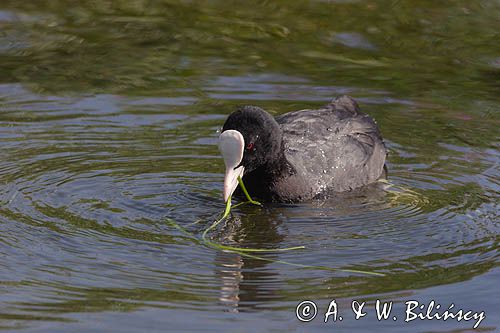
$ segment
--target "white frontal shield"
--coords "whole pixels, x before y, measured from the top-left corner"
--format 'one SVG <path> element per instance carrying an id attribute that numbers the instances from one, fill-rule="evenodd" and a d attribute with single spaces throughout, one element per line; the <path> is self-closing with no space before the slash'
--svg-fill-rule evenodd
<path id="1" fill-rule="evenodd" d="M 227 130 L 222 132 L 219 138 L 219 149 L 223 157 L 226 169 L 225 174 L 223 195 L 225 203 L 233 193 L 238 185 L 238 177 L 243 177 L 244 167 L 242 166 L 236 167 L 241 163 L 243 156 L 245 143 L 242 135 L 239 131 L 233 130 Z"/>

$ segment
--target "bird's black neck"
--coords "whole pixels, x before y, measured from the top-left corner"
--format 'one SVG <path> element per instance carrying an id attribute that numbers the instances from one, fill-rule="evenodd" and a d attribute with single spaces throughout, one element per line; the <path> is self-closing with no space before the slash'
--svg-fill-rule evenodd
<path id="1" fill-rule="evenodd" d="M 278 156 L 269 162 L 246 174 L 243 178 L 245 184 L 251 196 L 267 200 L 272 200 L 273 192 L 272 190 L 279 181 L 293 174 L 293 168 L 286 158 L 283 150 L 281 150 Z"/>

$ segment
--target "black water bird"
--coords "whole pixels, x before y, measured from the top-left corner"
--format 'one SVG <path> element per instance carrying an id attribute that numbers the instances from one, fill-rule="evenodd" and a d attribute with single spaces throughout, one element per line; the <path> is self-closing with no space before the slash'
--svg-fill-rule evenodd
<path id="1" fill-rule="evenodd" d="M 226 202 L 238 185 L 237 177 L 241 175 L 250 195 L 265 201 L 282 202 L 298 202 L 328 196 L 338 192 L 350 191 L 376 181 L 383 176 L 386 157 L 386 150 L 382 137 L 375 121 L 368 115 L 360 111 L 358 104 L 350 97 L 342 95 L 320 109 L 308 109 L 287 113 L 275 118 L 261 108 L 254 106 L 244 106 L 239 108 L 229 116 L 224 124 L 218 144 L 226 166 L 223 197 Z"/>

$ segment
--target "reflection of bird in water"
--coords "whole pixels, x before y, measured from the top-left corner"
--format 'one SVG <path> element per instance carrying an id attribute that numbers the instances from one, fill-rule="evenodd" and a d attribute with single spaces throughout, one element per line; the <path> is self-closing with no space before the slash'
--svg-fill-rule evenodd
<path id="1" fill-rule="evenodd" d="M 221 284 L 219 301 L 226 306 L 228 311 L 237 312 L 243 307 L 252 307 L 257 302 L 266 300 L 273 296 L 273 291 L 262 288 L 271 281 L 278 273 L 267 269 L 269 262 L 245 257 L 237 253 L 219 251 L 215 257 L 216 269 L 216 275 L 220 277 Z M 230 245 L 242 247 L 267 248 L 278 248 L 284 236 L 279 234 L 277 225 L 281 222 L 281 218 L 265 209 L 246 207 L 243 214 L 230 218 L 221 230 L 212 236 L 219 242 Z M 264 253 L 258 255 L 269 259 L 275 258 L 275 254 Z"/>
<path id="2" fill-rule="evenodd" d="M 219 251 L 215 259 L 218 264 L 217 267 L 216 275 L 220 278 L 221 284 L 219 300 L 229 312 L 238 312 L 240 297 L 240 286 L 243 276 L 241 271 L 243 264 L 242 257 L 238 254 Z"/>

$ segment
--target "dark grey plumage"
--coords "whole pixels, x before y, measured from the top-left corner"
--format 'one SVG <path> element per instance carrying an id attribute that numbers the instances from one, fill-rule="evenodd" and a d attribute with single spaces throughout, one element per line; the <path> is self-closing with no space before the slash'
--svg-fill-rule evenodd
<path id="1" fill-rule="evenodd" d="M 266 139 L 260 139 L 259 133 L 266 133 L 265 129 L 260 129 L 261 125 L 255 125 L 264 116 L 266 123 L 273 122 L 272 117 L 260 108 L 252 107 L 243 107 L 228 118 L 223 130 L 235 129 L 241 132 L 245 138 L 245 142 L 255 144 L 255 151 L 245 151 L 244 158 L 246 172 L 243 179 L 250 193 L 264 200 L 283 202 L 297 202 L 330 195 L 335 192 L 342 192 L 357 188 L 375 181 L 383 175 L 386 153 L 382 137 L 374 120 L 369 116 L 361 112 L 356 102 L 348 96 L 342 96 L 320 109 L 294 111 L 275 118 L 278 126 L 272 125 L 272 135 L 263 135 Z M 277 141 L 280 147 L 279 152 L 273 152 L 272 156 L 265 150 L 259 151 L 259 146 L 268 147 L 271 141 Z M 257 163 L 252 161 L 267 161 Z M 270 128 L 267 124 L 262 127 Z"/>

